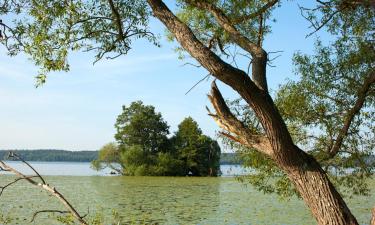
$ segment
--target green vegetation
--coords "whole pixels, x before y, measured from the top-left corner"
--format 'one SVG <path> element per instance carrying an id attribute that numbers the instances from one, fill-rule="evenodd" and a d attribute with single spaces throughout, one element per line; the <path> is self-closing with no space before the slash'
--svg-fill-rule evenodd
<path id="1" fill-rule="evenodd" d="M 312 24 L 319 24 L 321 18 L 327 19 L 331 14 L 333 18 L 328 20 L 326 25 L 329 33 L 336 37 L 329 44 L 325 44 L 318 37 L 315 43 L 315 52 L 311 56 L 300 52 L 295 53 L 293 61 L 298 79 L 288 80 L 285 84 L 281 85 L 275 95 L 275 103 L 285 121 L 294 143 L 300 146 L 318 161 L 338 190 L 344 195 L 368 195 L 370 191 L 368 183 L 375 171 L 374 151 L 375 147 L 375 101 L 374 88 L 375 78 L 374 69 L 375 55 L 373 37 L 375 11 L 365 7 L 354 7 L 352 11 L 348 9 L 352 6 L 344 6 L 345 10 L 336 15 L 333 7 L 328 7 L 321 11 L 322 17 L 318 16 L 313 10 L 303 9 L 303 13 Z M 240 145 L 223 136 L 224 140 L 238 152 L 243 161 L 245 166 L 257 169 L 257 173 L 248 176 L 248 181 L 262 191 L 267 193 L 274 192 L 284 196 L 289 196 L 297 193 L 286 176 L 271 159 L 255 149 Z M 249 127 L 261 133 L 265 133 L 253 110 L 249 110 L 242 98 L 231 102 L 231 111 Z"/>
<path id="2" fill-rule="evenodd" d="M 98 159 L 92 162 L 92 167 L 98 170 L 108 167 L 124 175 L 138 175 L 143 176 L 147 175 L 156 176 L 183 176 L 187 175 L 198 176 L 217 176 L 219 172 L 220 160 L 220 148 L 217 142 L 203 134 L 197 123 L 190 117 L 186 118 L 179 124 L 177 132 L 170 138 L 168 138 L 169 128 L 167 124 L 163 119 L 160 113 L 155 112 L 155 108 L 149 105 L 145 105 L 140 101 L 132 102 L 129 107 L 123 106 L 123 111 L 118 117 L 115 125 L 117 132 L 114 136 L 118 143 L 109 143 L 102 147 L 99 152 Z"/>
<path id="3" fill-rule="evenodd" d="M 90 162 L 93 160 L 97 159 L 98 155 L 98 151 L 70 151 L 50 149 L 46 149 L 42 150 L 11 150 L 21 156 L 24 160 L 29 161 L 45 161 L 58 162 L 62 161 L 69 162 Z M 8 160 L 6 155 L 10 154 L 8 150 L 0 150 L 0 159 L 4 160 Z M 11 160 L 15 159 L 8 159 Z"/>
<path id="4" fill-rule="evenodd" d="M 275 192 L 285 197 L 296 193 L 302 197 L 319 224 L 359 224 L 340 194 L 346 191 L 350 194 L 369 194 L 369 188 L 366 182 L 374 172 L 375 164 L 364 160 L 374 154 L 375 93 L 374 89 L 375 77 L 374 69 L 375 56 L 374 43 L 375 9 L 372 1 L 342 0 L 316 1 L 301 7 L 301 13 L 311 25 L 312 34 L 324 29 L 329 35 L 330 44 L 317 39 L 314 55 L 295 54 L 294 61 L 298 78 L 283 85 L 274 94 L 268 90 L 267 77 L 267 67 L 272 61 L 272 49 L 265 49 L 263 45 L 265 35 L 270 33 L 274 8 L 291 1 L 266 0 L 211 1 L 177 0 L 172 12 L 162 0 L 132 1 L 128 0 L 116 1 L 59 1 L 55 0 L 23 1 L 7 1 L 0 9 L 0 14 L 13 16 L 14 20 L 4 27 L 5 38 L 3 42 L 11 56 L 23 51 L 42 69 L 37 81 L 44 82 L 46 73 L 57 70 L 70 70 L 67 58 L 69 52 L 78 50 L 95 51 L 97 61 L 107 54 L 113 53 L 112 58 L 125 54 L 131 49 L 132 40 L 144 38 L 158 46 L 149 28 L 149 17 L 154 16 L 166 26 L 172 39 L 180 44 L 181 55 L 187 53 L 209 72 L 211 76 L 232 88 L 242 98 L 229 108 L 214 81 L 209 97 L 215 112 L 209 114 L 218 122 L 222 130 L 223 138 L 232 146 L 245 154 L 245 163 L 258 171 L 250 177 L 250 182 L 266 193 Z M 178 136 L 174 146 L 173 141 L 166 138 L 165 124 L 157 115 L 149 120 L 154 122 L 149 133 L 137 128 L 141 121 L 129 126 L 126 116 L 121 128 L 129 138 L 121 135 L 115 150 L 123 172 L 131 174 L 168 174 L 174 170 L 164 165 L 184 165 L 184 170 L 200 174 L 199 162 L 194 161 L 211 151 L 203 150 L 195 146 L 214 146 L 203 140 L 185 140 L 187 146 L 179 145 Z M 136 164 L 123 166 L 127 160 Z M 189 152 L 193 145 L 196 152 Z M 146 139 L 143 134 L 151 134 Z M 243 61 L 236 63 L 241 56 Z M 330 210 L 319 210 L 323 207 Z"/>
<path id="5" fill-rule="evenodd" d="M 221 153 L 220 160 L 220 164 L 229 165 L 236 165 L 241 164 L 243 163 L 238 153 Z"/>

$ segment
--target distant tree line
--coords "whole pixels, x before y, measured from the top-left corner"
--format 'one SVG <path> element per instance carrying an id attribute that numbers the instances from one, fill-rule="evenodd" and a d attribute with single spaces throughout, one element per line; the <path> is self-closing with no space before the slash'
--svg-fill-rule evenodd
<path id="1" fill-rule="evenodd" d="M 92 162 L 93 168 L 100 170 L 106 167 L 109 167 L 124 175 L 186 176 L 184 175 L 199 176 L 217 176 L 220 171 L 220 148 L 218 142 L 203 134 L 196 121 L 189 117 L 184 119 L 178 126 L 178 131 L 173 136 L 169 137 L 169 127 L 163 119 L 161 114 L 156 112 L 154 107 L 149 105 L 145 105 L 140 101 L 131 103 L 129 107 L 123 106 L 123 112 L 118 116 L 115 126 L 117 131 L 115 135 L 116 143 L 110 143 L 102 147 L 99 152 L 98 159 Z"/>
<path id="2" fill-rule="evenodd" d="M 24 160 L 29 161 L 53 161 L 57 162 L 61 161 L 74 162 L 90 162 L 98 158 L 98 151 L 68 151 L 64 150 L 46 149 L 43 150 L 11 150 L 14 152 L 21 156 Z M 13 160 L 12 158 L 8 159 L 7 157 L 10 151 L 10 150 L 0 150 L 0 160 Z"/>
<path id="3" fill-rule="evenodd" d="M 36 149 L 32 150 L 12 150 L 14 152 L 23 157 L 27 161 L 34 161 L 55 162 L 91 162 L 94 160 L 98 159 L 98 155 L 99 151 L 72 151 L 52 149 Z M 220 160 L 220 164 L 241 164 L 242 162 L 239 156 L 235 153 L 221 153 Z M 4 150 L 0 150 L 0 160 L 9 160 L 11 161 L 15 159 L 8 159 L 7 156 L 11 150 Z"/>

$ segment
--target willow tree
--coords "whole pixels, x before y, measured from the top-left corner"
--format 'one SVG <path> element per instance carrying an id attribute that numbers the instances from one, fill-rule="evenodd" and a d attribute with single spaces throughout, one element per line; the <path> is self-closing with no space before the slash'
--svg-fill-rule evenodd
<path id="1" fill-rule="evenodd" d="M 67 56 L 70 50 L 91 50 L 96 52 L 96 61 L 105 56 L 111 58 L 128 53 L 134 38 L 145 38 L 157 45 L 157 41 L 148 28 L 148 19 L 152 15 L 164 24 L 172 37 L 180 44 L 182 50 L 186 52 L 214 77 L 230 87 L 240 95 L 245 106 L 252 114 L 255 122 L 243 121 L 241 116 L 231 111 L 214 81 L 209 98 L 214 109 L 210 114 L 223 130 L 222 134 L 229 139 L 249 149 L 255 149 L 262 157 L 262 162 L 274 165 L 285 175 L 310 209 L 319 224 L 359 224 L 328 177 L 329 166 L 321 167 L 334 161 L 335 157 L 365 156 L 357 153 L 362 148 L 356 148 L 359 135 L 352 135 L 353 131 L 358 134 L 367 130 L 373 133 L 373 123 L 362 129 L 361 124 L 368 123 L 369 116 L 357 116 L 373 112 L 375 74 L 373 70 L 374 66 L 373 30 L 374 26 L 374 1 L 342 0 L 316 1 L 316 8 L 306 10 L 304 15 L 310 21 L 315 32 L 325 27 L 335 37 L 344 38 L 335 49 L 326 49 L 318 45 L 318 54 L 324 54 L 315 58 L 302 55 L 296 55 L 296 62 L 302 75 L 301 82 L 287 84 L 280 91 L 277 105 L 268 91 L 267 78 L 267 64 L 270 58 L 268 53 L 262 44 L 264 37 L 270 30 L 268 23 L 273 8 L 281 4 L 278 0 L 230 1 L 211 0 L 207 1 L 185 0 L 178 1 L 177 12 L 172 12 L 162 0 L 112 0 L 90 1 L 77 0 L 67 1 L 45 0 L 35 1 L 17 0 L 4 0 L 0 10 L 2 15 L 13 15 L 16 21 L 1 23 L 6 27 L 2 32 L 3 42 L 12 56 L 22 51 L 28 54 L 41 69 L 38 81 L 44 82 L 46 73 L 53 70 L 68 70 Z M 251 70 L 241 69 L 226 58 L 228 48 L 238 47 L 248 54 Z M 299 127 L 301 132 L 307 129 L 317 130 L 315 148 L 310 149 L 308 144 L 300 144 Z M 308 116 L 301 108 L 306 106 L 313 109 Z M 295 106 L 297 110 L 292 110 L 294 101 L 300 101 Z M 329 138 L 318 136 L 325 133 L 330 134 Z M 367 151 L 371 146 L 362 145 Z M 302 97 L 298 98 L 298 93 L 303 93 Z M 329 117 L 331 113 L 340 113 Z M 318 128 L 314 128 L 312 124 L 317 124 Z M 334 54 L 342 54 L 338 58 Z M 355 66 L 349 67 L 353 61 Z M 322 103 L 314 107 L 316 102 Z M 332 118 L 325 121 L 325 117 Z"/>

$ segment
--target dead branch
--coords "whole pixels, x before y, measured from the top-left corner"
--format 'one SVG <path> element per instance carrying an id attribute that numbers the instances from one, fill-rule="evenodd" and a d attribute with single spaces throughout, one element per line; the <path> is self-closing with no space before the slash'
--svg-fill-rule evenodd
<path id="1" fill-rule="evenodd" d="M 71 212 L 69 211 L 53 210 L 42 210 L 38 211 L 34 213 L 32 218 L 30 222 L 34 222 L 35 219 L 38 214 L 43 213 L 55 213 L 66 214 Z"/>
<path id="2" fill-rule="evenodd" d="M 23 180 L 29 178 L 34 178 L 38 176 L 28 176 L 27 178 L 21 177 L 20 177 L 16 179 L 11 182 L 10 182 L 7 184 L 3 186 L 0 186 L 0 196 L 1 196 L 5 189 L 21 180 Z"/>
<path id="3" fill-rule="evenodd" d="M 0 160 L 0 169 L 3 171 L 7 171 L 12 173 L 18 177 L 17 179 L 13 181 L 2 187 L 1 193 L 8 187 L 17 182 L 21 180 L 25 180 L 36 187 L 42 188 L 43 189 L 48 192 L 53 196 L 56 197 L 75 218 L 78 221 L 83 225 L 88 225 L 88 224 L 72 205 L 55 187 L 51 187 L 48 183 L 46 183 L 43 177 L 28 163 L 15 153 L 14 154 L 13 152 L 8 155 L 12 158 L 13 157 L 20 160 L 24 163 L 36 173 L 36 175 L 34 176 L 27 176 L 5 163 L 4 161 Z M 40 183 L 33 179 L 34 178 L 39 178 L 42 182 Z M 38 213 L 38 211 L 35 215 L 34 213 L 33 219 Z M 44 211 L 40 211 L 39 213 L 43 212 Z"/>
<path id="4" fill-rule="evenodd" d="M 193 85 L 185 94 L 186 95 L 192 90 L 200 83 L 206 79 L 208 80 L 208 79 L 211 74 L 208 74 L 205 76 Z"/>
<path id="5" fill-rule="evenodd" d="M 272 158 L 273 156 L 273 151 L 270 143 L 268 139 L 265 135 L 253 132 L 242 122 L 235 117 L 232 113 L 227 105 L 214 81 L 213 81 L 210 95 L 208 97 L 216 112 L 216 114 L 211 113 L 209 109 L 207 108 L 209 114 L 215 121 L 220 127 L 226 131 L 221 133 L 223 135 L 234 141 L 244 145 L 250 148 L 254 148 Z"/>

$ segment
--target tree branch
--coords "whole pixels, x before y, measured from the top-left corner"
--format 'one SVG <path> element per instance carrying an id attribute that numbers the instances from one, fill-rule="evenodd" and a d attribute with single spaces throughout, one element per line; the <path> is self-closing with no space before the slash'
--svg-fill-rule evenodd
<path id="1" fill-rule="evenodd" d="M 254 111 L 262 125 L 272 145 L 273 149 L 278 156 L 283 159 L 289 154 L 296 154 L 293 152 L 294 144 L 285 123 L 282 118 L 271 97 L 267 92 L 258 87 L 245 72 L 236 68 L 225 62 L 219 57 L 199 41 L 189 27 L 178 19 L 161 0 L 147 0 L 153 12 L 154 16 L 160 20 L 176 38 L 183 48 L 215 77 L 229 86 L 239 93 L 241 97 L 245 100 Z"/>
<path id="2" fill-rule="evenodd" d="M 10 182 L 7 184 L 3 186 L 0 186 L 0 196 L 1 196 L 5 189 L 21 180 L 29 178 L 34 178 L 38 176 L 29 176 L 25 178 L 23 177 L 21 177 L 17 178 L 11 182 Z"/>
<path id="3" fill-rule="evenodd" d="M 243 83 L 247 83 L 247 88 L 254 89 L 258 89 L 244 71 L 238 69 L 225 62 L 217 55 L 213 52 L 207 47 L 199 41 L 189 27 L 177 18 L 168 8 L 161 0 L 147 0 L 153 11 L 155 17 L 157 17 L 174 35 L 183 48 L 215 77 L 232 87 L 239 90 L 243 85 Z M 237 81 L 235 80 L 240 80 L 244 81 L 239 88 Z"/>
<path id="4" fill-rule="evenodd" d="M 273 151 L 268 139 L 265 135 L 259 134 L 253 132 L 242 122 L 235 117 L 231 112 L 225 101 L 222 96 L 214 80 L 212 83 L 210 96 L 209 94 L 208 97 L 216 112 L 216 114 L 212 114 L 208 108 L 207 109 L 210 115 L 220 127 L 229 133 L 222 132 L 223 135 L 250 148 L 254 148 L 272 158 L 273 154 Z"/>
<path id="5" fill-rule="evenodd" d="M 125 38 L 122 24 L 121 17 L 119 13 L 114 4 L 113 0 L 108 0 L 108 2 L 110 6 L 111 10 L 113 14 L 114 20 L 115 20 L 118 31 L 118 40 L 124 40 L 124 38 Z"/>
<path id="6" fill-rule="evenodd" d="M 267 3 L 263 6 L 257 11 L 248 15 L 241 16 L 231 20 L 233 24 L 238 24 L 243 22 L 246 21 L 256 18 L 263 14 L 268 10 L 278 3 L 280 1 L 278 0 L 273 0 Z"/>
<path id="7" fill-rule="evenodd" d="M 329 153 L 329 157 L 333 157 L 337 154 L 339 150 L 342 145 L 344 139 L 347 135 L 351 124 L 355 116 L 359 113 L 362 108 L 372 84 L 375 83 L 375 72 L 371 71 L 369 75 L 365 80 L 362 85 L 360 89 L 358 90 L 357 99 L 354 105 L 354 107 L 349 110 L 346 115 L 343 126 L 340 130 L 335 142 L 333 146 L 330 150 Z"/>
<path id="8" fill-rule="evenodd" d="M 61 214 L 70 213 L 70 211 L 53 210 L 41 210 L 39 211 L 38 211 L 34 213 L 32 218 L 30 222 L 34 222 L 35 219 L 38 214 L 43 213 L 49 213 L 56 212 Z"/>
<path id="9" fill-rule="evenodd" d="M 215 18 L 221 27 L 227 32 L 228 32 L 232 40 L 236 43 L 243 49 L 251 54 L 253 58 L 252 72 L 252 76 L 253 80 L 258 87 L 266 92 L 268 90 L 266 76 L 267 57 L 267 53 L 261 48 L 261 46 L 256 44 L 240 33 L 233 23 L 230 20 L 221 9 L 210 3 L 205 1 L 189 0 L 184 0 L 189 4 L 198 8 L 206 10 L 212 13 Z"/>
<path id="10" fill-rule="evenodd" d="M 43 179 L 39 173 L 37 173 L 36 177 L 41 178 L 41 179 L 44 183 L 39 183 L 34 180 L 32 176 L 27 176 L 0 160 L 0 167 L 2 170 L 6 170 L 13 173 L 14 174 L 19 177 L 19 180 L 23 179 L 30 183 L 31 184 L 37 187 L 39 187 L 45 190 L 58 199 L 68 210 L 82 225 L 88 225 L 88 224 L 83 218 L 76 210 L 66 198 L 58 191 L 54 187 L 50 187 L 49 184 L 45 183 Z"/>
<path id="11" fill-rule="evenodd" d="M 17 154 L 13 152 L 9 152 L 8 158 L 15 158 L 19 160 L 25 164 L 31 169 L 33 170 L 36 175 L 36 177 L 37 177 L 41 180 L 43 184 L 47 184 L 46 183 L 43 177 L 27 162 Z"/>

